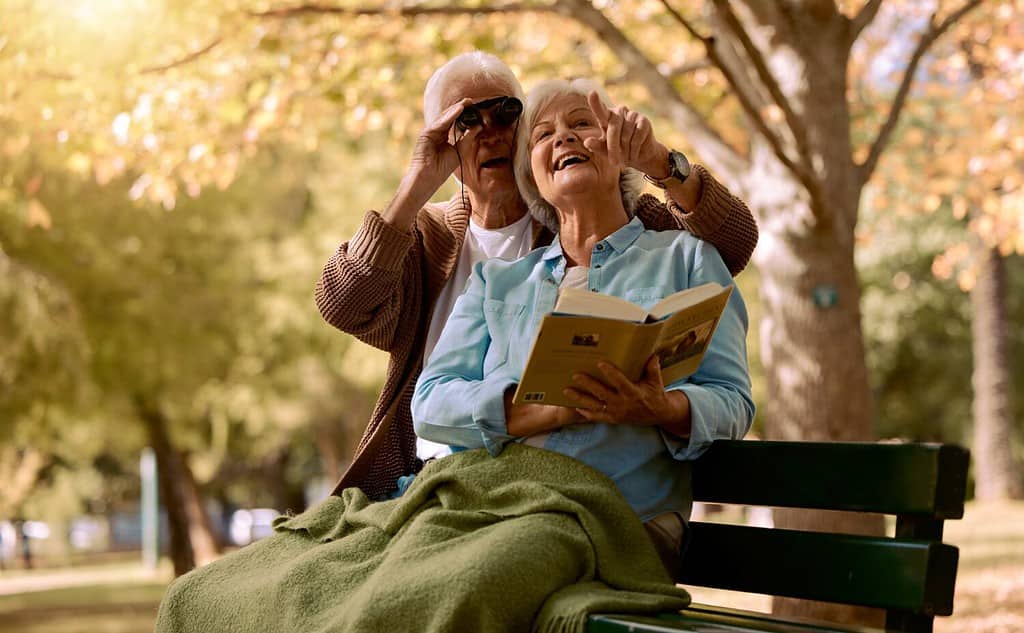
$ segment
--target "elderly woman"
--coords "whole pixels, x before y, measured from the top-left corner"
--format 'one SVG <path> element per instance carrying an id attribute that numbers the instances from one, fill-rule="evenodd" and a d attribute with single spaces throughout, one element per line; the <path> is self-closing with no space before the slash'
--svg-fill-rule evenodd
<path id="1" fill-rule="evenodd" d="M 594 82 L 579 80 L 542 82 L 527 98 L 516 156 L 516 179 L 533 216 L 557 232 L 556 241 L 514 262 L 488 261 L 476 268 L 416 386 L 412 406 L 415 432 L 429 440 L 466 448 L 485 447 L 495 456 L 510 442 L 524 442 L 573 457 L 608 475 L 646 525 L 666 564 L 678 559 L 679 537 L 691 506 L 690 471 L 685 461 L 698 457 L 715 439 L 743 437 L 754 414 L 746 356 L 747 313 L 740 294 L 734 290 L 698 372 L 686 379 L 664 386 L 656 357 L 651 358 L 640 381 L 631 383 L 616 367 L 604 364 L 601 376 L 577 375 L 567 394 L 580 404 L 576 409 L 537 405 L 511 405 L 511 396 L 523 371 L 530 346 L 543 316 L 553 310 L 560 288 L 575 287 L 618 296 L 649 307 L 668 294 L 707 282 L 731 285 L 733 281 L 716 248 L 683 231 L 649 232 L 633 214 L 644 173 L 669 152 L 654 137 L 645 117 L 621 107 L 611 111 Z"/>

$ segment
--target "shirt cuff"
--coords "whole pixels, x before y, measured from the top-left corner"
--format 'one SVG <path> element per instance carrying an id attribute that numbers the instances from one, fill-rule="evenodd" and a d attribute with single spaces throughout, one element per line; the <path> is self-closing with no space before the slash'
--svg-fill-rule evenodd
<path id="1" fill-rule="evenodd" d="M 667 391 L 682 391 L 689 400 L 691 427 L 688 439 L 681 438 L 663 430 L 659 429 L 672 457 L 677 460 L 689 460 L 696 459 L 708 448 L 715 439 L 712 433 L 712 422 L 704 413 L 715 404 L 707 399 L 714 397 L 698 385 L 688 383 L 678 387 L 668 389 Z"/>
<path id="2" fill-rule="evenodd" d="M 363 260 L 371 267 L 392 271 L 400 270 L 407 252 L 412 246 L 415 239 L 411 232 L 401 231 L 382 219 L 377 212 L 370 210 L 364 217 L 363 223 L 349 242 L 349 252 L 351 256 Z"/>
<path id="3" fill-rule="evenodd" d="M 477 401 L 473 408 L 472 415 L 474 421 L 481 433 L 484 445 L 492 457 L 500 454 L 504 446 L 515 439 L 508 434 L 506 420 L 504 402 L 504 395 L 507 389 L 518 385 L 518 379 L 513 377 L 509 371 L 503 367 L 497 369 L 486 381 L 477 395 Z"/>

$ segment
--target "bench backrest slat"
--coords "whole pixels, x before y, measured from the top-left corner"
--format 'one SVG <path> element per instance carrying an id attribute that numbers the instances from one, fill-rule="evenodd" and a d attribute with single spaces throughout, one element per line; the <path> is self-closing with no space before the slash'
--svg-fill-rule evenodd
<path id="1" fill-rule="evenodd" d="M 952 612 L 953 588 L 958 558 L 957 548 L 945 544 L 926 541 L 900 541 L 884 538 L 692 522 L 692 542 L 684 555 L 680 583 L 741 591 L 924 613 L 930 615 L 948 615 Z"/>
<path id="2" fill-rule="evenodd" d="M 943 519 L 962 518 L 967 480 L 968 451 L 958 446 L 938 444 L 904 444 L 740 441 L 717 441 L 693 465 L 694 500 L 710 502 L 903 514 L 925 515 Z"/>

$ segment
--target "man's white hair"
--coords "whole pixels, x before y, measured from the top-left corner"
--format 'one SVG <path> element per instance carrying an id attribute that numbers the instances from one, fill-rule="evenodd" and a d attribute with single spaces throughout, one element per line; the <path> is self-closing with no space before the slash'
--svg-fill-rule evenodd
<path id="1" fill-rule="evenodd" d="M 514 167 L 517 186 L 533 217 L 554 232 L 559 230 L 558 215 L 554 207 L 541 196 L 533 175 L 530 157 L 530 139 L 537 116 L 555 98 L 566 95 L 581 95 L 585 98 L 595 90 L 603 104 L 610 109 L 614 106 L 602 86 L 594 80 L 583 78 L 570 80 L 550 80 L 539 83 L 531 90 L 526 99 L 518 136 Z M 619 186 L 623 204 L 628 217 L 632 218 L 644 187 L 643 173 L 626 166 L 620 175 Z"/>
<path id="2" fill-rule="evenodd" d="M 513 96 L 524 102 L 524 92 L 516 76 L 506 64 L 494 55 L 480 51 L 472 51 L 455 56 L 435 71 L 427 82 L 424 92 L 424 119 L 428 124 L 438 117 L 448 104 L 443 104 L 441 100 L 448 86 L 454 82 L 488 82 L 505 91 L 507 96 Z"/>

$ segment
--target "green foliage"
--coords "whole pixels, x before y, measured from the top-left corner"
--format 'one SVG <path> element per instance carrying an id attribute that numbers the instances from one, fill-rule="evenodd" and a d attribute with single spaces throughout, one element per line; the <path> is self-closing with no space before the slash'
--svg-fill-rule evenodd
<path id="1" fill-rule="evenodd" d="M 954 281 L 939 279 L 932 272 L 933 261 L 949 244 L 962 239 L 966 228 L 947 211 L 926 215 L 889 208 L 880 210 L 871 208 L 865 209 L 858 262 L 864 287 L 862 308 L 866 350 L 878 412 L 879 436 L 926 441 L 947 441 L 970 445 L 972 350 L 970 295 L 960 290 Z M 1024 257 L 1007 259 L 1010 286 L 1008 311 L 1010 323 L 1024 323 Z M 1024 332 L 1017 328 L 1011 334 L 1011 355 L 1017 394 L 1024 390 Z M 1020 428 L 1024 431 L 1024 399 L 1015 403 Z"/>
<path id="2" fill-rule="evenodd" d="M 324 431 L 345 455 L 361 432 L 383 374 L 383 357 L 324 324 L 313 303 L 311 290 L 327 257 L 353 230 L 361 208 L 383 203 L 393 182 L 373 187 L 388 160 L 358 168 L 351 149 L 339 146 L 318 168 L 305 154 L 274 148 L 254 158 L 229 190 L 207 190 L 169 210 L 126 198 L 127 179 L 105 187 L 60 170 L 35 171 L 46 157 L 5 165 L 10 191 L 24 192 L 39 172 L 46 176 L 31 197 L 49 220 L 45 226 L 30 221 L 23 198 L 0 208 L 0 245 L 4 249 L 1 297 L 15 345 L 6 346 L 0 357 L 0 379 L 19 388 L 2 390 L 4 444 L 44 452 L 48 457 L 29 507 L 56 515 L 83 509 L 85 499 L 95 511 L 136 493 L 137 453 L 145 442 L 132 403 L 137 396 L 158 404 L 171 421 L 174 444 L 187 452 L 198 480 L 243 504 L 262 498 L 260 464 L 288 453 L 286 477 L 299 485 L 322 474 L 313 434 Z"/>
<path id="3" fill-rule="evenodd" d="M 136 452 L 144 441 L 130 401 L 140 395 L 158 404 L 171 420 L 173 438 L 209 489 L 240 500 L 261 497 L 257 469 L 288 452 L 285 476 L 302 482 L 320 471 L 313 445 L 320 440 L 346 445 L 339 453 L 350 454 L 381 379 L 385 358 L 325 326 L 312 306 L 311 289 L 321 266 L 339 242 L 352 234 L 365 209 L 385 205 L 405 166 L 420 119 L 421 90 L 431 71 L 457 52 L 480 46 L 506 59 L 526 85 L 555 76 L 594 76 L 608 79 L 613 97 L 651 115 L 660 109 L 631 66 L 557 2 L 563 12 L 472 15 L 479 2 L 428 4 L 456 11 L 442 16 L 354 15 L 327 11 L 268 16 L 263 0 L 230 0 L 214 3 L 146 2 L 115 10 L 112 2 L 0 0 L 0 234 L 0 450 L 0 474 L 31 464 L 62 506 L 97 494 L 92 475 L 67 479 L 66 473 L 102 472 L 109 495 L 130 494 Z M 898 133 L 873 181 L 879 205 L 861 220 L 865 241 L 858 254 L 865 285 L 864 322 L 883 435 L 961 440 L 969 411 L 970 336 L 965 294 L 931 275 L 933 258 L 966 235 L 945 206 L 953 197 L 1012 223 L 1012 200 L 992 193 L 1021 189 L 1018 177 L 1004 167 L 1024 146 L 1006 114 L 1021 86 L 1019 76 L 999 70 L 1019 52 L 1018 19 L 994 5 L 949 38 L 929 62 L 904 124 L 919 133 Z M 603 13 L 672 82 L 672 86 L 734 149 L 748 148 L 753 132 L 720 72 L 702 65 L 704 48 L 655 2 L 598 3 Z M 872 64 L 921 9 L 913 3 L 887 2 L 893 13 L 865 32 L 850 58 L 850 100 L 857 161 L 886 117 L 899 74 L 882 80 Z M 751 312 L 751 356 L 759 402 L 766 396 L 758 376 L 756 276 L 748 272 L 740 281 Z M 968 89 L 970 107 L 939 109 L 917 97 L 952 103 L 974 67 L 985 69 L 984 81 Z M 680 10 L 702 33 L 715 34 L 714 12 L 680 4 Z M 655 126 L 664 143 L 690 150 L 688 132 L 656 119 Z M 972 157 L 996 155 L 967 180 L 956 180 Z M 901 211 L 922 206 L 946 216 L 904 216 Z M 1011 322 L 1022 322 L 1019 291 L 1011 308 Z M 1010 263 L 1015 289 L 1022 285 L 1019 259 Z M 1000 242 L 1020 250 L 1024 241 L 999 234 Z M 887 56 L 897 66 L 906 56 L 905 46 Z M 436 197 L 447 197 L 457 189 L 451 182 Z M 919 176 L 931 164 L 935 178 Z"/>

